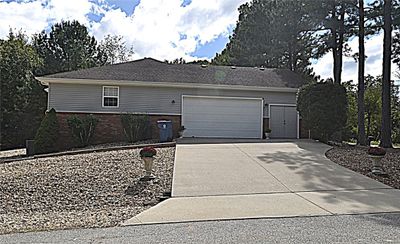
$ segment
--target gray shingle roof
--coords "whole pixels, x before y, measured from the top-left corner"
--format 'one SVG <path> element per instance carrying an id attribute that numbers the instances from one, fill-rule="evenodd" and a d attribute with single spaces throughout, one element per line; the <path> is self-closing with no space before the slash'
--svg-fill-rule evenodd
<path id="1" fill-rule="evenodd" d="M 210 65 L 206 67 L 196 64 L 169 64 L 149 58 L 117 64 L 80 70 L 76 71 L 60 73 L 44 76 L 48 78 L 89 79 L 94 80 L 118 80 L 152 82 L 165 82 L 184 83 L 207 84 L 232 85 L 270 87 L 279 87 L 298 88 L 304 83 L 303 77 L 289 70 L 281 69 L 263 69 L 252 67 L 237 67 L 233 69 L 231 66 L 216 66 Z"/>

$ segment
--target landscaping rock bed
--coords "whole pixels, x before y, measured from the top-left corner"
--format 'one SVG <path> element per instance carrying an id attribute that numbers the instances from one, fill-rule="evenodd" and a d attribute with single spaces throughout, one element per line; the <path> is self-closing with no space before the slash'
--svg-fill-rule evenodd
<path id="1" fill-rule="evenodd" d="M 155 157 L 153 171 L 156 179 L 151 182 L 142 182 L 138 180 L 144 175 L 144 167 L 139 154 L 139 149 L 102 152 L 35 159 L 5 164 L 0 164 L 0 233 L 5 233 L 76 228 L 104 227 L 115 226 L 159 202 L 158 197 L 171 190 L 175 148 L 159 148 Z"/>
<path id="2" fill-rule="evenodd" d="M 327 157 L 334 162 L 340 165 L 367 176 L 395 188 L 400 189 L 400 149 L 390 149 L 387 153 L 382 161 L 383 169 L 387 172 L 387 176 L 378 176 L 371 173 L 372 166 L 372 162 L 368 156 L 367 152 L 368 148 L 367 147 L 353 146 L 345 146 L 343 147 L 335 147 L 326 153 Z"/>

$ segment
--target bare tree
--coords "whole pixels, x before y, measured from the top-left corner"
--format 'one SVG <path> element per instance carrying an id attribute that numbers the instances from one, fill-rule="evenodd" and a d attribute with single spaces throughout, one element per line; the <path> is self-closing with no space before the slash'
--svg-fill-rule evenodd
<path id="1" fill-rule="evenodd" d="M 122 36 L 117 36 L 107 35 L 100 43 L 99 47 L 106 57 L 106 64 L 113 64 L 127 61 L 131 58 L 134 53 L 132 47 L 128 47 Z"/>

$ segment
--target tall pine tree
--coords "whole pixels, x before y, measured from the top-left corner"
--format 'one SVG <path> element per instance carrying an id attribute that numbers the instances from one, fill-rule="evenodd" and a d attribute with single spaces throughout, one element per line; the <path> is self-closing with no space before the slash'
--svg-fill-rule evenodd
<path id="1" fill-rule="evenodd" d="M 254 0 L 239 7 L 239 19 L 229 42 L 224 50 L 213 59 L 214 64 L 250 66 L 260 66 L 276 68 L 286 68 L 299 73 L 310 74 L 310 59 L 319 57 L 319 40 L 311 30 L 320 29 L 325 14 L 320 11 L 323 7 L 323 3 L 319 0 L 302 1 L 292 0 L 283 1 L 275 0 Z"/>

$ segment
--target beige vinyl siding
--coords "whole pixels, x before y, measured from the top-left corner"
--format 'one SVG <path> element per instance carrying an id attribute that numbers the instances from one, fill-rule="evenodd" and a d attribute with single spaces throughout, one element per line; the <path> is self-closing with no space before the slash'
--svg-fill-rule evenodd
<path id="1" fill-rule="evenodd" d="M 119 86 L 119 108 L 112 108 L 102 107 L 102 85 L 84 85 L 51 83 L 49 87 L 49 109 L 53 108 L 60 112 L 129 112 L 161 114 L 181 114 L 181 109 L 182 95 L 215 96 L 238 97 L 243 97 L 264 98 L 264 103 L 273 104 L 296 104 L 296 93 L 253 91 L 227 90 L 219 89 L 181 88 L 150 87 L 128 86 Z M 268 106 L 264 106 L 264 116 L 268 116 Z M 171 103 L 174 99 L 175 103 Z"/>

